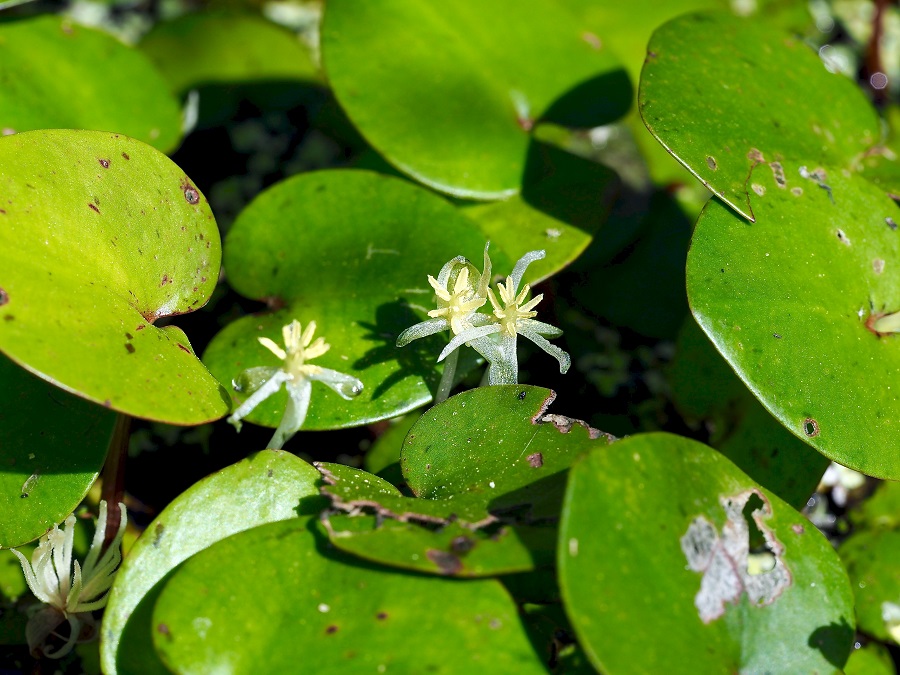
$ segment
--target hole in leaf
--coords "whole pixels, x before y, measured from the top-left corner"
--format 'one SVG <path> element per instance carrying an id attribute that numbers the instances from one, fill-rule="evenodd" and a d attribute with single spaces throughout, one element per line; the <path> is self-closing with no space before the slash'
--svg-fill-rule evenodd
<path id="1" fill-rule="evenodd" d="M 805 418 L 803 425 L 803 429 L 806 436 L 810 438 L 815 437 L 819 435 L 819 426 L 816 420 L 812 418 Z"/>

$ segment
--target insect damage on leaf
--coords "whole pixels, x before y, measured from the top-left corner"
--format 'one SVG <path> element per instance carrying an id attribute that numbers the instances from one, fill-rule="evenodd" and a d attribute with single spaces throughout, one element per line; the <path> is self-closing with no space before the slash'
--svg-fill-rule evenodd
<path id="1" fill-rule="evenodd" d="M 680 542 L 690 569 L 703 575 L 694 601 L 702 621 L 708 623 L 723 616 L 728 603 L 737 603 L 745 591 L 753 606 L 765 606 L 775 601 L 792 582 L 792 577 L 782 558 L 784 548 L 764 522 L 772 513 L 770 504 L 760 492 L 754 489 L 729 497 L 721 497 L 720 502 L 728 517 L 720 534 L 706 517 L 701 515 L 694 518 Z M 753 496 L 762 505 L 752 509 L 750 515 L 764 538 L 767 550 L 765 554 L 751 554 L 750 549 L 750 528 L 744 514 L 745 508 Z M 768 563 L 760 566 L 763 559 Z"/>

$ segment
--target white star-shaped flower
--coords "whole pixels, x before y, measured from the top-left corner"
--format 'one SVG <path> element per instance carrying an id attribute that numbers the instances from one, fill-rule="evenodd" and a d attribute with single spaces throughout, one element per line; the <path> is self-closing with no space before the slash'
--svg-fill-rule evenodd
<path id="1" fill-rule="evenodd" d="M 330 369 L 308 364 L 307 361 L 324 355 L 331 347 L 320 337 L 313 341 L 316 325 L 314 321 L 309 322 L 305 331 L 296 319 L 282 328 L 285 350 L 267 337 L 258 338 L 259 342 L 283 362 L 282 367 L 258 367 L 245 370 L 233 384 L 236 391 L 250 391 L 251 395 L 233 412 L 228 421 L 240 432 L 241 420 L 263 401 L 278 391 L 284 385 L 288 394 L 288 402 L 283 416 L 268 446 L 271 449 L 280 449 L 301 427 L 307 415 L 313 381 L 320 381 L 348 401 L 362 393 L 363 384 L 358 378 Z"/>
<path id="2" fill-rule="evenodd" d="M 107 521 L 107 504 L 102 500 L 99 505 L 99 516 L 93 540 L 83 565 L 73 558 L 73 547 L 75 516 L 71 515 L 66 519 L 62 530 L 56 525 L 40 539 L 30 562 L 20 551 L 12 550 L 19 559 L 28 585 L 34 595 L 44 605 L 33 608 L 26 629 L 26 635 L 30 650 L 35 654 L 42 651 L 48 658 L 60 658 L 69 653 L 77 642 L 86 642 L 96 637 L 96 621 L 91 612 L 105 607 L 110 589 L 122 558 L 120 547 L 127 523 L 125 504 L 119 504 L 121 518 L 116 536 L 101 556 Z M 66 641 L 60 649 L 53 650 L 45 643 L 51 635 Z M 67 620 L 70 628 L 68 638 L 56 633 L 56 629 Z"/>
<path id="3" fill-rule="evenodd" d="M 521 335 L 530 340 L 543 350 L 558 359 L 561 373 L 566 373 L 571 364 L 570 356 L 564 351 L 549 342 L 544 336 L 557 337 L 563 333 L 560 329 L 532 318 L 538 313 L 533 309 L 543 297 L 542 293 L 531 300 L 526 300 L 530 292 L 530 286 L 525 283 L 520 292 L 519 287 L 528 265 L 545 257 L 545 250 L 528 252 L 519 260 L 504 284 L 498 284 L 497 288 L 502 305 L 490 288 L 486 293 L 494 309 L 491 323 L 475 325 L 455 335 L 439 356 L 438 362 L 464 343 L 473 347 L 489 362 L 489 384 L 516 384 L 518 374 L 517 351 L 517 336 Z"/>

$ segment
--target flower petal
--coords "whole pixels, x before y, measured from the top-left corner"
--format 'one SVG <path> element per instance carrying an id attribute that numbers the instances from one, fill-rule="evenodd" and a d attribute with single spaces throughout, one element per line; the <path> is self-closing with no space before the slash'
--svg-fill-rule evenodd
<path id="1" fill-rule="evenodd" d="M 292 376 L 279 369 L 247 399 L 228 417 L 227 421 L 234 426 L 239 432 L 241 425 L 241 420 L 245 417 L 263 401 L 278 391 L 283 383 L 292 379 Z"/>
<path id="2" fill-rule="evenodd" d="M 396 347 L 402 347 L 414 340 L 429 336 L 450 328 L 450 323 L 445 319 L 441 318 L 439 319 L 435 318 L 415 324 L 406 329 L 397 337 Z"/>
<path id="3" fill-rule="evenodd" d="M 281 360 L 284 360 L 287 356 L 285 351 L 280 348 L 274 341 L 266 337 L 258 337 L 259 343 L 265 347 Z"/>
<path id="4" fill-rule="evenodd" d="M 539 334 L 523 327 L 519 332 L 524 337 L 530 340 L 544 351 L 557 359 L 560 365 L 560 373 L 565 374 L 571 366 L 571 357 L 567 352 L 552 344 Z"/>
<path id="5" fill-rule="evenodd" d="M 523 330 L 529 330 L 540 335 L 552 337 L 557 337 L 562 335 L 563 331 L 556 327 L 546 323 L 532 319 L 526 319 L 522 319 L 516 324 Z"/>
<path id="6" fill-rule="evenodd" d="M 500 324 L 492 323 L 489 325 L 474 327 L 464 331 L 453 337 L 449 343 L 444 348 L 436 361 L 440 362 L 443 360 L 453 351 L 468 342 L 499 332 L 502 328 Z"/>
<path id="7" fill-rule="evenodd" d="M 532 262 L 545 258 L 546 254 L 545 250 L 535 250 L 526 253 L 518 260 L 514 267 L 512 272 L 509 277 L 512 281 L 512 285 L 513 289 L 517 289 L 521 283 L 522 279 L 527 268 Z"/>
<path id="8" fill-rule="evenodd" d="M 311 388 L 311 383 L 306 377 L 296 381 L 291 381 L 286 386 L 288 394 L 288 401 L 281 421 L 268 445 L 268 449 L 281 449 L 286 442 L 301 428 L 305 420 L 310 402 Z"/>
<path id="9" fill-rule="evenodd" d="M 360 394 L 364 387 L 363 383 L 356 377 L 330 369 L 324 368 L 320 368 L 316 373 L 309 376 L 309 380 L 319 381 L 333 390 L 346 400 L 351 400 Z"/>

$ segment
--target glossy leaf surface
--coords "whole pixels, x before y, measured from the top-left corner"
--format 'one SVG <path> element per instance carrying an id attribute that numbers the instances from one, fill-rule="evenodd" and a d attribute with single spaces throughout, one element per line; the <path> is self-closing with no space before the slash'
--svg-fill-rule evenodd
<path id="1" fill-rule="evenodd" d="M 198 86 L 222 83 L 304 82 L 314 78 L 316 71 L 309 51 L 297 37 L 283 28 L 250 13 L 222 12 L 205 11 L 187 14 L 170 21 L 157 24 L 141 41 L 140 48 L 155 64 L 164 75 L 173 91 L 180 94 Z"/>
<path id="2" fill-rule="evenodd" d="M 645 434 L 623 439 L 606 450 L 589 454 L 572 467 L 561 528 L 559 559 L 560 582 L 568 615 L 594 666 L 605 673 L 654 672 L 838 672 L 848 658 L 853 640 L 853 599 L 847 576 L 831 545 L 804 517 L 773 494 L 758 486 L 720 454 L 697 442 L 669 434 Z M 748 546 L 768 547 L 774 567 L 760 573 L 748 574 Z M 653 640 L 634 640 L 650 624 L 654 627 Z"/>
<path id="3" fill-rule="evenodd" d="M 18 363 L 60 387 L 126 414 L 178 424 L 196 424 L 221 417 L 228 409 L 227 394 L 194 355 L 185 334 L 174 326 L 154 327 L 156 318 L 191 312 L 206 303 L 216 283 L 220 265 L 219 235 L 208 203 L 184 173 L 165 156 L 141 142 L 113 134 L 85 131 L 52 130 L 23 133 L 0 138 L 0 189 L 4 194 L 0 208 L 0 349 Z"/>
<path id="4" fill-rule="evenodd" d="M 104 617 L 101 647 L 103 669 L 108 675 L 134 673 L 168 673 L 152 650 L 150 613 L 161 589 L 159 582 L 181 563 L 196 553 L 233 534 L 265 523 L 294 518 L 300 514 L 316 512 L 322 505 L 317 486 L 320 476 L 312 466 L 289 453 L 265 450 L 220 471 L 197 483 L 171 503 L 148 527 L 130 551 L 116 579 Z"/>
<path id="5" fill-rule="evenodd" d="M 328 551 L 308 529 L 308 519 L 297 519 L 252 529 L 221 542 L 188 561 L 166 585 L 153 614 L 153 626 L 166 625 L 165 632 L 154 631 L 155 647 L 173 672 L 196 672 L 218 668 L 233 672 L 290 672 L 300 665 L 311 672 L 327 674 L 369 673 L 379 671 L 446 673 L 491 671 L 529 674 L 546 672 L 520 624 L 515 605 L 497 580 L 460 581 L 406 574 L 354 561 L 335 551 Z M 235 585 L 235 576 L 252 567 L 254 573 Z M 411 651 L 409 641 L 414 635 L 427 636 Z"/>
<path id="6" fill-rule="evenodd" d="M 394 166 L 434 189 L 469 199 L 497 199 L 518 193 L 530 142 L 529 131 L 541 118 L 581 127 L 597 126 L 618 118 L 630 108 L 632 91 L 624 71 L 602 43 L 565 9 L 550 0 L 504 1 L 477 5 L 465 0 L 453 0 L 438 7 L 404 0 L 393 0 L 369 6 L 341 0 L 328 3 L 322 30 L 323 61 L 330 82 L 343 108 L 368 141 Z"/>
<path id="7" fill-rule="evenodd" d="M 74 511 L 96 478 L 102 466 L 115 422 L 115 413 L 58 389 L 32 375 L 4 356 L 0 354 L 0 462 L 0 547 L 17 547 L 39 537 Z"/>
<path id="8" fill-rule="evenodd" d="M 900 400 L 895 393 L 892 374 L 900 367 L 900 345 L 892 334 L 880 336 L 867 327 L 879 315 L 900 310 L 896 290 L 900 281 L 900 231 L 890 224 L 900 222 L 900 209 L 875 186 L 855 176 L 846 177 L 840 170 L 821 170 L 820 178 L 803 178 L 799 163 L 784 161 L 785 186 L 781 188 L 769 169 L 754 171 L 753 207 L 757 220 L 749 224 L 718 201 L 709 203 L 698 222 L 688 258 L 687 281 L 689 301 L 695 317 L 717 348 L 762 403 L 783 425 L 829 458 L 872 476 L 900 478 L 894 421 L 900 416 Z"/>
<path id="9" fill-rule="evenodd" d="M 607 445 L 614 439 L 575 420 L 554 414 L 547 415 L 547 408 L 556 396 L 552 391 L 528 385 L 501 385 L 470 390 L 457 395 L 424 413 L 408 435 L 401 454 L 403 474 L 414 493 L 429 500 L 451 498 L 482 505 L 493 513 L 506 513 L 529 521 L 557 517 L 567 469 L 578 456 L 595 448 Z"/>
<path id="10" fill-rule="evenodd" d="M 736 375 L 695 322 L 690 320 L 681 332 L 670 374 L 673 400 L 681 413 L 692 424 L 704 424 L 711 431 L 709 443 L 721 452 L 753 479 L 800 511 L 816 488 L 829 463 L 828 459 L 791 433 L 763 407 Z"/>
<path id="11" fill-rule="evenodd" d="M 44 16 L 31 19 L 0 23 L 0 81 L 4 82 L 0 96 L 0 132 L 6 133 L 55 128 L 77 128 L 120 133 L 150 144 L 164 152 L 173 151 L 181 137 L 181 112 L 164 79 L 144 55 L 100 31 L 78 25 L 60 17 Z"/>
<path id="12" fill-rule="evenodd" d="M 641 80 L 638 103 L 645 123 L 653 135 L 713 192 L 751 221 L 758 215 L 752 205 L 750 184 L 763 173 L 778 173 L 777 165 L 785 160 L 804 160 L 812 170 L 820 163 L 846 169 L 881 139 L 878 117 L 858 87 L 843 75 L 829 73 L 815 52 L 801 40 L 782 33 L 763 23 L 739 18 L 724 12 L 687 14 L 663 25 L 653 34 Z"/>
<path id="13" fill-rule="evenodd" d="M 529 571 L 538 566 L 552 566 L 556 545 L 556 530 L 548 527 L 504 527 L 495 532 L 486 533 L 482 530 L 472 530 L 457 522 L 452 522 L 436 530 L 411 522 L 401 522 L 378 515 L 341 515 L 327 517 L 323 522 L 325 531 L 336 548 L 373 562 L 409 570 L 456 577 L 480 577 Z"/>

